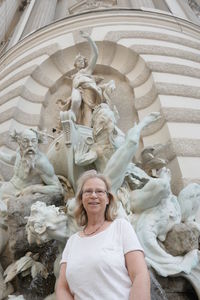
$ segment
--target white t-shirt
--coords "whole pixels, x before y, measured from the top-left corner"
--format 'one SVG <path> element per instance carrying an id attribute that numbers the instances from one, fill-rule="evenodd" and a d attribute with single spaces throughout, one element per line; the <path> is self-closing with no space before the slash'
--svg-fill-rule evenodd
<path id="1" fill-rule="evenodd" d="M 78 233 L 75 234 L 70 237 L 63 252 L 61 263 L 67 262 L 66 278 L 71 291 L 75 300 L 128 300 L 131 286 L 132 284 L 125 265 L 125 254 L 131 251 L 138 250 L 144 251 L 143 250 L 130 223 L 124 219 L 116 219 L 103 231 L 95 235 L 88 237 L 80 237 Z"/>

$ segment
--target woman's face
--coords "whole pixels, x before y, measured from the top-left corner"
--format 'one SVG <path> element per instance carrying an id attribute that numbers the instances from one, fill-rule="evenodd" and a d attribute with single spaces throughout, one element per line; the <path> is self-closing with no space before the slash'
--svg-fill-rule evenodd
<path id="1" fill-rule="evenodd" d="M 105 183 L 101 179 L 97 178 L 92 178 L 87 180 L 83 186 L 82 197 L 82 202 L 88 216 L 88 217 L 92 214 L 98 214 L 104 216 L 105 214 L 106 207 L 109 202 L 109 200 Z"/>

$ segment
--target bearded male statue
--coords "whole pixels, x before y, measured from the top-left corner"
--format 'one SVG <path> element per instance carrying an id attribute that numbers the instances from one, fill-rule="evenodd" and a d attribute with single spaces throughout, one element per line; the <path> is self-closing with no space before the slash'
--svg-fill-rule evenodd
<path id="1" fill-rule="evenodd" d="M 56 175 L 55 174 L 54 169 L 45 154 L 40 151 L 37 145 L 42 142 L 42 134 L 37 132 L 32 129 L 25 129 L 23 132 L 19 133 L 14 132 L 12 135 L 13 140 L 18 143 L 19 147 L 14 155 L 10 155 L 0 151 L 0 159 L 7 163 L 14 163 L 14 174 L 10 181 L 2 183 L 0 190 L 0 200 L 6 199 L 10 196 L 17 196 L 21 195 L 39 193 L 43 194 L 62 193 L 62 187 Z"/>

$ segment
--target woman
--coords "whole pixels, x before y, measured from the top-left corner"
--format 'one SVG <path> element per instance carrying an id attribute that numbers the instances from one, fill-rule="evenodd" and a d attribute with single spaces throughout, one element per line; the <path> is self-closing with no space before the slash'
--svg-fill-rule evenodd
<path id="1" fill-rule="evenodd" d="M 116 215 L 117 209 L 115 200 L 110 191 L 110 186 L 107 180 L 104 176 L 93 171 L 88 171 L 83 174 L 79 180 L 76 198 L 77 204 L 77 208 L 74 214 L 79 225 L 83 226 L 83 230 L 71 236 L 64 250 L 61 262 L 60 276 L 57 282 L 56 291 L 57 300 L 89 300 L 131 300 L 135 299 L 140 300 L 150 300 L 150 283 L 149 276 L 142 249 L 138 241 L 132 226 L 124 219 L 116 219 Z"/>

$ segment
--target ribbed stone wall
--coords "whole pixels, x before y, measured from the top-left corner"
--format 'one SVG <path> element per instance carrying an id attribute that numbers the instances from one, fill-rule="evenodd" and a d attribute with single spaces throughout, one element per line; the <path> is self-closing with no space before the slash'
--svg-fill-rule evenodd
<path id="1" fill-rule="evenodd" d="M 88 30 L 98 45 L 100 53 L 97 65 L 97 72 L 109 74 L 106 77 L 115 77 L 119 84 L 117 89 L 123 86 L 124 99 L 120 101 L 121 90 L 116 90 L 116 103 L 120 112 L 121 120 L 121 128 L 126 122 L 125 130 L 132 125 L 133 120 L 137 116 L 139 120 L 152 111 L 161 111 L 162 118 L 143 132 L 142 142 L 144 146 L 160 143 L 165 145 L 162 154 L 169 161 L 168 165 L 171 169 L 173 175 L 172 182 L 174 191 L 177 192 L 185 184 L 191 181 L 200 182 L 200 122 L 199 118 L 200 112 L 200 32 L 199 27 L 185 21 L 166 15 L 151 12 L 116 10 L 114 12 L 110 11 L 99 12 L 94 15 L 89 13 L 66 19 L 49 26 L 26 38 L 22 42 L 11 49 L 0 60 L 0 138 L 1 148 L 11 151 L 16 148 L 8 139 L 9 130 L 27 127 L 38 127 L 43 128 L 48 117 L 47 112 L 51 112 L 51 105 L 53 108 L 57 97 L 70 93 L 70 83 L 64 79 L 64 75 L 73 70 L 73 63 L 75 55 L 81 51 L 82 54 L 89 55 L 87 44 L 81 39 L 78 33 L 80 29 Z M 125 121 L 128 115 L 128 122 Z"/>

